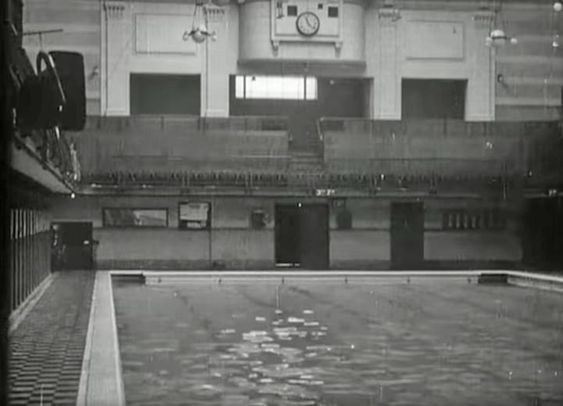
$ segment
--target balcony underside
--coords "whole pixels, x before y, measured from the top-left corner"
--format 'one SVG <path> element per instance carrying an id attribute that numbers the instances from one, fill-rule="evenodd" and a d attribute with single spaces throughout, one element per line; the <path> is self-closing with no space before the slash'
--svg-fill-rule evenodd
<path id="1" fill-rule="evenodd" d="M 35 150 L 31 143 L 20 139 L 13 139 L 10 143 L 11 165 L 12 169 L 21 174 L 34 181 L 52 192 L 59 193 L 69 193 L 73 191 L 73 185 L 61 173 L 59 169 L 49 162 L 45 162 Z"/>

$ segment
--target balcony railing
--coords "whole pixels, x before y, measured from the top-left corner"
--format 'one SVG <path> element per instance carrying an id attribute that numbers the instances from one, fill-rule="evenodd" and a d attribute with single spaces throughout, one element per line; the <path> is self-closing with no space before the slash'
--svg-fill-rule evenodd
<path id="1" fill-rule="evenodd" d="M 381 121 L 339 118 L 326 118 L 319 121 L 324 144 L 324 160 L 327 171 L 350 172 L 390 173 L 402 176 L 418 175 L 429 176 L 442 175 L 465 176 L 522 176 L 528 174 L 536 176 L 549 176 L 563 171 L 560 158 L 563 145 L 559 122 L 466 122 L 459 120 L 423 120 Z"/>
<path id="2" fill-rule="evenodd" d="M 155 172 L 159 173 L 195 171 L 228 171 L 238 173 L 252 170 L 273 172 L 286 170 L 289 162 L 287 120 L 279 117 L 253 117 L 205 118 L 178 116 L 135 116 L 133 117 L 107 117 L 91 118 L 87 128 L 74 136 L 82 168 L 85 173 L 94 174 L 104 172 Z"/>
<path id="3" fill-rule="evenodd" d="M 289 174 L 288 123 L 284 118 L 244 117 L 218 118 L 138 116 L 134 117 L 92 118 L 87 129 L 75 137 L 84 173 L 84 183 L 97 186 L 140 187 L 234 187 L 248 189 L 268 187 L 281 188 L 346 188 L 379 191 L 387 189 L 418 189 L 428 191 L 457 188 L 467 190 L 488 188 L 502 190 L 513 185 L 529 185 L 547 180 L 556 181 L 563 176 L 563 165 L 558 157 L 563 156 L 563 141 L 558 123 L 516 123 L 421 120 L 396 122 L 355 119 L 321 119 L 318 124 L 319 137 L 323 142 L 323 168 Z"/>

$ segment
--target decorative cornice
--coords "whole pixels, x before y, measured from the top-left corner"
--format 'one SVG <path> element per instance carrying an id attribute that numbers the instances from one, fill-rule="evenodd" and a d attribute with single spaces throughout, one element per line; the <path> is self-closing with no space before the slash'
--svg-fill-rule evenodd
<path id="1" fill-rule="evenodd" d="M 492 23 L 494 18 L 493 14 L 489 13 L 485 13 L 487 14 L 477 14 L 473 16 L 473 20 L 477 28 L 489 28 Z"/>
<path id="2" fill-rule="evenodd" d="M 209 5 L 205 6 L 205 11 L 207 15 L 208 21 L 213 22 L 223 21 L 226 13 L 225 8 L 216 6 L 207 6 Z"/>
<path id="3" fill-rule="evenodd" d="M 378 18 L 386 22 L 395 22 L 401 19 L 401 14 L 399 9 L 395 8 L 380 8 L 378 11 Z"/>
<path id="4" fill-rule="evenodd" d="M 103 6 L 107 17 L 110 19 L 121 19 L 123 16 L 125 10 L 125 6 L 123 3 L 119 2 L 105 2 Z"/>

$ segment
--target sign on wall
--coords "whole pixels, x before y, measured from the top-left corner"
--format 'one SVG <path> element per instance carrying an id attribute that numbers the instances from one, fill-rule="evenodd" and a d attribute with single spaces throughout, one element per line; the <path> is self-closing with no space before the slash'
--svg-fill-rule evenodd
<path id="1" fill-rule="evenodd" d="M 179 208 L 179 228 L 184 229 L 200 229 L 198 230 L 208 229 L 210 225 L 210 204 L 207 202 L 187 202 L 185 203 L 180 203 Z"/>

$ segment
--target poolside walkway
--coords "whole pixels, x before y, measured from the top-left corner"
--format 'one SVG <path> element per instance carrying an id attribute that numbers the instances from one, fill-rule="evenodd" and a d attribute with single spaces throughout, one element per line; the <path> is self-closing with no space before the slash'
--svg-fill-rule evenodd
<path id="1" fill-rule="evenodd" d="M 68 271 L 59 273 L 35 305 L 10 336 L 10 354 L 9 399 L 10 405 L 76 405 L 83 359 L 84 348 L 87 334 L 95 272 L 91 271 Z"/>

